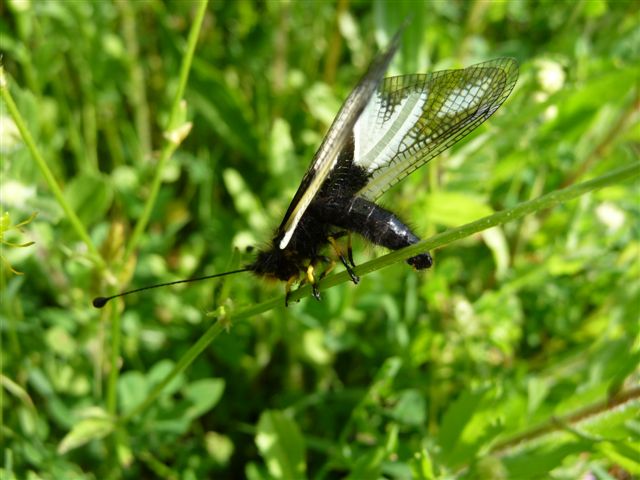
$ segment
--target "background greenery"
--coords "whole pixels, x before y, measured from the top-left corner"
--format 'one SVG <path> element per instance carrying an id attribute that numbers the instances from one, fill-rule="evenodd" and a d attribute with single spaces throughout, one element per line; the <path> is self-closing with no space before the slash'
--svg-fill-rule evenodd
<path id="1" fill-rule="evenodd" d="M 533 2 L 210 2 L 200 28 L 196 2 L 10 1 L 0 3 L 3 62 L 9 90 L 43 160 L 61 187 L 60 199 L 17 130 L 4 101 L 2 105 L 2 348 L 2 478 L 544 478 L 629 478 L 640 473 L 639 371 L 640 337 L 639 189 L 637 181 L 620 183 L 436 250 L 434 268 L 418 274 L 400 262 L 363 277 L 358 287 L 347 283 L 323 291 L 322 303 L 307 299 L 284 309 L 280 289 L 247 275 L 144 293 L 99 312 L 90 306 L 91 297 L 141 285 L 235 269 L 252 258 L 245 247 L 268 242 L 335 112 L 374 55 L 408 14 L 413 18 L 389 74 L 457 68 L 498 56 L 515 56 L 521 64 L 520 82 L 501 110 L 478 131 L 391 190 L 382 200 L 426 237 L 637 161 L 639 148 L 638 95 L 640 25 L 636 3 L 620 1 Z M 247 320 L 219 322 L 206 311 L 222 313 L 277 297 L 279 306 Z M 172 109 L 184 64 L 189 66 L 184 109 Z M 179 132 L 187 119 L 193 126 L 174 154 L 164 132 Z M 385 253 L 355 240 L 357 263 Z M 190 30 L 198 34 L 193 62 L 186 63 Z M 157 173 L 163 182 L 156 198 L 152 180 Z M 149 397 L 173 368 L 176 375 Z"/>

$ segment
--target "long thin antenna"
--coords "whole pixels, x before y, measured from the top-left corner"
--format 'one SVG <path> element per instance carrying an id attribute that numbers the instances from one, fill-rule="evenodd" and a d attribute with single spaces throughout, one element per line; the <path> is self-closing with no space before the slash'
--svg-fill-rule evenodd
<path id="1" fill-rule="evenodd" d="M 249 271 L 249 268 L 245 268 L 237 270 L 222 273 L 189 279 L 185 279 L 171 282 L 148 286 L 124 292 L 108 297 L 97 297 L 93 299 L 92 303 L 95 308 L 101 308 L 105 306 L 108 301 L 115 298 L 124 296 L 146 290 L 162 287 L 183 283 L 195 282 L 239 273 Z"/>

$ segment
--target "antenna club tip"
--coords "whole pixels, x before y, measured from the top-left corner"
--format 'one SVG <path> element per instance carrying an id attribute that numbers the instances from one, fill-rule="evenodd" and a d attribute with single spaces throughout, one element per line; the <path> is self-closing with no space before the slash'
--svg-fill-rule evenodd
<path id="1" fill-rule="evenodd" d="M 97 297 L 93 299 L 92 303 L 95 308 L 102 308 L 107 303 L 109 299 L 105 297 Z"/>

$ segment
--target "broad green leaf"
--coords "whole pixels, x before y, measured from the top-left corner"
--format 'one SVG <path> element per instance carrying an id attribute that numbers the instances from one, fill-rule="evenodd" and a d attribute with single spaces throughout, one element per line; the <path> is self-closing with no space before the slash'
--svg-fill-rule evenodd
<path id="1" fill-rule="evenodd" d="M 109 181 L 105 176 L 91 173 L 82 173 L 72 179 L 66 187 L 65 192 L 65 196 L 71 206 L 82 222 L 86 225 L 92 225 L 102 220 L 106 212 L 110 207 L 113 199 L 113 189 Z"/>
<path id="2" fill-rule="evenodd" d="M 550 389 L 548 380 L 534 376 L 531 376 L 527 384 L 528 399 L 527 412 L 530 416 L 534 414 L 540 406 L 548 394 Z"/>
<path id="3" fill-rule="evenodd" d="M 634 421 L 637 421 L 640 417 L 640 401 L 636 399 L 627 402 L 619 408 L 607 410 L 600 414 L 594 416 L 587 421 L 580 424 L 579 429 L 588 435 L 605 438 L 612 441 L 631 442 L 640 442 L 640 432 L 634 430 L 632 426 Z"/>
<path id="4" fill-rule="evenodd" d="M 77 344 L 74 338 L 70 335 L 66 329 L 61 326 L 53 326 L 47 330 L 46 337 L 48 344 L 52 350 L 64 358 L 72 357 L 77 348 Z"/>
<path id="5" fill-rule="evenodd" d="M 210 431 L 205 434 L 205 446 L 208 454 L 220 465 L 226 465 L 229 461 L 234 451 L 234 444 L 230 437 L 213 432 Z"/>
<path id="6" fill-rule="evenodd" d="M 393 416 L 400 422 L 409 425 L 419 426 L 423 425 L 426 419 L 426 402 L 422 394 L 418 390 L 412 389 L 401 391 L 400 393 L 397 402 L 392 411 Z"/>
<path id="7" fill-rule="evenodd" d="M 202 95 L 199 89 L 191 89 L 189 94 L 193 108 L 205 117 L 210 127 L 217 133 L 219 138 L 233 149 L 242 152 L 246 157 L 251 159 L 261 157 L 259 143 L 255 136 L 256 131 L 252 122 L 252 111 L 246 103 L 245 97 L 239 95 L 239 91 L 230 87 L 217 71 L 210 65 L 196 59 L 194 67 L 197 76 L 204 85 L 207 95 Z"/>
<path id="8" fill-rule="evenodd" d="M 438 438 L 438 444 L 445 458 L 449 457 L 457 446 L 464 429 L 476 411 L 485 395 L 489 392 L 487 387 L 473 391 L 466 391 L 457 399 L 452 403 L 446 411 L 442 421 L 442 426 Z"/>
<path id="9" fill-rule="evenodd" d="M 118 392 L 119 404 L 121 412 L 126 414 L 143 402 L 147 395 L 148 391 L 148 384 L 143 373 L 136 371 L 130 371 L 122 374 L 119 379 L 118 386 Z"/>
<path id="10" fill-rule="evenodd" d="M 147 380 L 149 387 L 151 387 L 163 381 L 172 371 L 175 365 L 174 361 L 167 359 L 161 360 L 152 367 L 147 375 Z M 163 391 L 163 395 L 169 396 L 178 391 L 184 383 L 185 379 L 183 374 L 179 374 L 170 381 L 168 385 L 166 385 Z"/>
<path id="11" fill-rule="evenodd" d="M 640 441 L 632 442 L 619 441 L 617 442 L 604 442 L 598 445 L 598 449 L 606 455 L 611 461 L 620 466 L 632 474 L 636 475 L 640 475 Z"/>
<path id="12" fill-rule="evenodd" d="M 30 396 L 27 391 L 21 386 L 8 377 L 4 375 L 0 374 L 0 386 L 8 391 L 12 395 L 18 399 L 19 399 L 22 404 L 28 408 L 33 411 L 35 410 L 33 402 Z"/>
<path id="13" fill-rule="evenodd" d="M 386 449 L 380 447 L 371 449 L 356 458 L 349 474 L 346 478 L 350 480 L 369 479 L 375 479 L 380 477 L 382 464 L 386 456 Z"/>
<path id="14" fill-rule="evenodd" d="M 255 441 L 271 475 L 278 479 L 300 479 L 305 477 L 306 467 L 304 439 L 296 423 L 280 411 L 271 410 L 263 412 L 258 423 Z"/>
<path id="15" fill-rule="evenodd" d="M 209 378 L 196 381 L 187 385 L 183 390 L 184 397 L 192 403 L 185 414 L 190 418 L 196 418 L 213 408 L 219 401 L 225 389 L 225 383 L 224 379 Z"/>
<path id="16" fill-rule="evenodd" d="M 499 433 L 501 429 L 501 415 L 496 407 L 495 393 L 492 388 L 486 387 L 472 391 L 468 391 L 462 394 L 446 411 L 442 422 L 442 428 L 438 437 L 438 441 L 442 455 L 442 461 L 450 466 L 455 466 L 462 462 L 469 462 L 483 446 Z"/>
<path id="17" fill-rule="evenodd" d="M 565 434 L 559 433 L 546 438 L 544 443 L 533 448 L 520 449 L 512 456 L 507 456 L 503 458 L 503 464 L 506 468 L 508 473 L 508 478 L 516 478 L 525 480 L 530 479 L 537 479 L 542 477 L 555 468 L 561 465 L 564 460 L 571 455 L 577 455 L 591 450 L 592 444 L 584 440 L 578 441 L 567 441 Z"/>
<path id="18" fill-rule="evenodd" d="M 92 417 L 84 418 L 77 422 L 69 433 L 64 436 L 58 447 L 58 454 L 64 454 L 85 444 L 91 441 L 103 438 L 110 434 L 115 428 L 115 423 L 108 417 L 106 413 L 100 409 L 94 408 L 91 413 Z"/>

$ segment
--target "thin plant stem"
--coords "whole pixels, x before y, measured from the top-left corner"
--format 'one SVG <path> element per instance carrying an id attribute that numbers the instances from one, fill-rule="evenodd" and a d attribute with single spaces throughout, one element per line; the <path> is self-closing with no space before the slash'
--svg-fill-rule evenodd
<path id="1" fill-rule="evenodd" d="M 166 141 L 156 168 L 149 195 L 142 214 L 133 231 L 125 250 L 123 264 L 126 264 L 139 243 L 142 235 L 148 223 L 159 192 L 166 163 L 180 143 L 173 136 L 168 134 L 171 130 L 179 128 L 178 122 L 181 103 L 192 63 L 194 53 L 204 17 L 208 0 L 204 0 L 198 3 L 198 8 L 189 34 L 186 51 L 182 62 L 177 90 L 174 97 L 169 119 L 165 133 Z"/>
<path id="2" fill-rule="evenodd" d="M 357 266 L 354 270 L 357 275 L 362 276 L 385 267 L 405 260 L 418 254 L 436 249 L 492 227 L 517 220 L 527 215 L 573 199 L 588 192 L 640 176 L 640 162 L 635 162 L 630 165 L 585 182 L 551 192 L 532 200 L 521 203 L 512 208 L 501 211 L 465 225 L 448 230 L 417 243 L 411 246 L 388 254 Z M 231 314 L 233 320 L 238 321 L 264 312 L 279 305 L 284 305 L 284 295 L 256 305 L 237 310 Z M 324 290 L 351 280 L 347 272 L 341 272 L 330 276 L 320 282 L 320 289 Z M 289 300 L 295 301 L 311 294 L 311 287 L 307 285 L 291 293 Z"/>
<path id="3" fill-rule="evenodd" d="M 141 217 L 136 225 L 125 251 L 123 264 L 126 265 L 133 251 L 139 243 L 141 236 L 147 225 L 161 186 L 163 172 L 167 162 L 179 144 L 172 135 L 167 135 L 170 130 L 180 128 L 178 124 L 181 104 L 196 46 L 205 13 L 208 0 L 198 2 L 198 8 L 188 38 L 187 47 L 181 68 L 178 88 L 174 97 L 171 112 L 165 133 L 167 139 L 157 166 L 155 176 L 153 180 L 150 194 Z M 124 418 L 128 418 L 146 409 L 173 378 L 193 361 L 190 356 L 192 351 L 197 351 L 196 356 L 202 351 L 195 348 L 206 340 L 203 350 L 217 335 L 210 339 L 206 334 L 182 358 L 174 370 L 175 375 L 169 374 L 165 380 L 155 387 L 144 402 Z M 120 342 L 115 342 L 119 337 L 120 321 L 112 321 L 112 349 L 111 364 L 112 372 L 109 378 L 108 399 L 111 406 L 115 408 L 118 374 L 117 363 L 120 353 Z M 119 320 L 119 312 L 113 313 Z"/>
<path id="4" fill-rule="evenodd" d="M 198 8 L 187 42 L 187 50 L 183 59 L 180 74 L 178 88 L 174 97 L 171 112 L 165 133 L 166 141 L 151 185 L 151 189 L 141 217 L 135 227 L 126 247 L 122 264 L 126 265 L 133 252 L 137 246 L 148 223 L 159 192 L 165 165 L 180 143 L 180 140 L 176 140 L 177 136 L 170 133 L 173 128 L 177 130 L 183 127 L 178 125 L 180 109 L 194 54 L 207 6 L 208 0 L 204 0 L 198 3 Z M 107 393 L 107 399 L 108 409 L 111 413 L 115 413 L 117 402 L 117 388 L 119 376 L 119 372 L 117 363 L 120 356 L 120 315 L 116 307 L 114 309 L 111 324 L 111 369 Z M 160 389 L 156 388 L 159 394 L 166 385 L 163 381 Z M 143 403 L 145 409 L 149 405 Z"/>
<path id="5" fill-rule="evenodd" d="M 355 269 L 356 274 L 361 276 L 399 262 L 423 252 L 435 249 L 492 227 L 519 219 L 524 216 L 570 200 L 591 191 L 637 177 L 640 173 L 640 161 L 591 180 L 552 192 L 473 222 L 444 232 L 406 248 L 365 263 Z M 143 412 L 159 396 L 172 379 L 185 370 L 197 357 L 230 324 L 231 318 L 235 322 L 246 319 L 280 306 L 284 306 L 284 295 L 261 303 L 231 312 L 222 311 L 218 319 L 184 355 L 163 381 L 159 383 L 140 405 L 121 419 L 123 423 Z M 320 282 L 321 291 L 350 280 L 348 272 L 342 272 L 328 277 Z M 297 290 L 290 295 L 289 301 L 294 301 L 311 294 L 311 287 L 307 285 Z"/>
<path id="6" fill-rule="evenodd" d="M 5 103 L 10 114 L 20 133 L 22 138 L 41 172 L 48 186 L 65 213 L 73 229 L 85 244 L 92 258 L 102 270 L 105 266 L 104 260 L 96 248 L 87 231 L 75 212 L 65 198 L 61 188 L 37 147 L 17 107 L 9 90 L 4 73 L 3 67 L 0 67 L 0 94 Z"/>
<path id="7" fill-rule="evenodd" d="M 640 388 L 634 387 L 617 393 L 608 397 L 561 416 L 551 416 L 544 423 L 537 425 L 494 445 L 487 454 L 503 458 L 507 458 L 516 448 L 520 452 L 529 445 L 539 442 L 540 438 L 555 432 L 564 431 L 579 436 L 585 436 L 574 427 L 581 422 L 594 419 L 603 414 L 626 406 L 637 405 L 640 398 Z M 469 470 L 469 464 L 463 466 L 456 471 L 456 478 L 464 475 Z M 594 437 L 593 441 L 598 441 Z"/>
<path id="8" fill-rule="evenodd" d="M 117 385 L 119 377 L 119 360 L 121 348 L 121 320 L 120 311 L 116 306 L 110 310 L 111 314 L 110 360 L 109 361 L 110 367 L 107 388 L 106 406 L 109 413 L 115 416 L 117 407 Z"/>
<path id="9" fill-rule="evenodd" d="M 156 385 L 143 402 L 121 418 L 122 423 L 126 422 L 143 412 L 153 403 L 166 387 L 175 377 L 187 369 L 188 367 L 208 346 L 215 338 L 227 328 L 228 324 L 224 319 L 218 319 L 183 356 L 177 363 L 173 369 L 161 382 Z"/>
<path id="10" fill-rule="evenodd" d="M 524 444 L 529 443 L 543 436 L 553 432 L 565 429 L 570 426 L 605 413 L 630 402 L 638 402 L 640 399 L 640 387 L 636 387 L 631 389 L 619 392 L 610 397 L 569 413 L 560 417 L 553 417 L 541 424 L 501 442 L 495 445 L 491 450 L 495 455 L 506 456 L 510 450 L 516 447 L 520 447 Z"/>
<path id="11" fill-rule="evenodd" d="M 121 332 L 122 326 L 120 311 L 116 306 L 111 309 L 110 336 L 109 374 L 106 392 L 106 409 L 112 418 L 116 418 L 118 405 L 117 392 L 120 369 L 121 342 L 122 334 Z M 117 464 L 118 438 L 117 428 L 115 434 L 107 442 L 107 453 L 112 465 Z M 103 313 L 102 319 L 106 318 Z"/>

